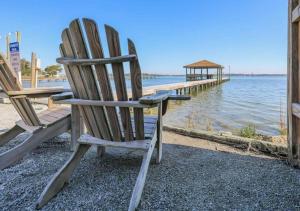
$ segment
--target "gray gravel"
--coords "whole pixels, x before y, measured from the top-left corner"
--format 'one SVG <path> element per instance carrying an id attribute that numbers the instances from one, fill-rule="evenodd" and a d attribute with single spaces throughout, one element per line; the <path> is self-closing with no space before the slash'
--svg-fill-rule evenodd
<path id="1" fill-rule="evenodd" d="M 139 210 L 300 210 L 300 171 L 289 167 L 284 161 L 260 155 L 249 154 L 226 146 L 203 140 L 190 138 L 166 132 L 164 136 L 165 143 L 163 147 L 163 159 L 161 165 L 151 164 L 150 166 L 146 183 L 139 208 Z M 57 196 L 45 206 L 42 210 L 127 210 L 131 194 L 139 169 L 141 161 L 139 153 L 114 149 L 110 149 L 102 159 L 97 158 L 95 149 L 91 149 L 86 155 L 72 177 L 70 184 L 63 189 Z M 68 136 L 64 135 L 59 138 L 46 142 L 20 162 L 10 168 L 0 171 L 0 210 L 33 210 L 37 199 L 51 177 L 64 163 L 70 155 L 68 140 Z M 11 143 L 10 147 L 26 137 L 25 133 Z"/>

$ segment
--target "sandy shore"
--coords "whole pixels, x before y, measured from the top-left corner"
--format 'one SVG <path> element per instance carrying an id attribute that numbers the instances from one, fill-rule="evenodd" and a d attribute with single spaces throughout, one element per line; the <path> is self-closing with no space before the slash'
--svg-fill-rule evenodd
<path id="1" fill-rule="evenodd" d="M 204 140 L 191 138 L 171 133 L 164 132 L 163 159 L 161 165 L 151 164 L 140 205 L 138 210 L 300 210 L 300 171 L 289 167 L 284 161 L 261 155 L 241 151 L 227 146 Z M 131 194 L 139 169 L 141 157 L 138 152 L 127 151 L 116 149 L 109 149 L 102 159 L 97 158 L 93 147 L 86 155 L 75 172 L 68 186 L 42 209 L 47 210 L 127 210 Z M 64 163 L 70 157 L 69 144 L 69 135 L 65 134 L 57 138 L 46 142 L 15 165 L 0 172 L 0 210 L 33 210 L 37 199 L 51 177 Z M 14 125 L 14 121 L 19 118 L 11 105 L 0 104 L 0 131 L 2 132 Z M 5 146 L 0 148 L 0 153 L 23 141 L 27 134 L 22 134 Z M 41 110 L 45 107 L 41 105 L 35 105 L 36 109 Z"/>

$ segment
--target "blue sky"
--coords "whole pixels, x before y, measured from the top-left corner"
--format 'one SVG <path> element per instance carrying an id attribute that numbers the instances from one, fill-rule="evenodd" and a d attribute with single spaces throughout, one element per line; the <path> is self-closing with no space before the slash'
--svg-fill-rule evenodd
<path id="1" fill-rule="evenodd" d="M 166 73 L 179 74 L 184 72 L 182 66 L 202 59 L 212 60 L 225 66 L 231 65 L 231 71 L 237 73 L 286 73 L 287 41 L 287 0 L 172 0 L 151 0 L 147 1 L 137 0 L 110 1 L 106 0 L 87 0 L 83 1 L 71 0 L 60 1 L 56 0 L 46 1 L 23 0 L 23 1 L 1 1 L 1 7 L 0 20 L 1 24 L 0 31 L 0 50 L 5 52 L 5 34 L 19 30 L 22 34 L 21 52 L 23 57 L 29 59 L 32 51 L 36 52 L 41 59 L 43 66 L 53 64 L 59 55 L 58 47 L 61 32 L 69 23 L 73 19 L 77 17 L 88 17 L 94 19 L 98 22 L 102 35 L 104 22 L 113 26 L 120 32 L 124 55 L 127 51 L 126 46 L 126 38 L 129 37 L 134 40 L 137 48 L 143 72 L 154 73 Z"/>

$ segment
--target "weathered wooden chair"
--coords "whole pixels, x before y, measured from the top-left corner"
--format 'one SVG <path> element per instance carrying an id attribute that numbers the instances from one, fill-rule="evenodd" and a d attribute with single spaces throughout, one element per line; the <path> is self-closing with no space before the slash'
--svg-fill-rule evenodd
<path id="1" fill-rule="evenodd" d="M 49 88 L 27 89 L 23 89 L 18 80 L 15 73 L 10 66 L 3 55 L 0 54 L 0 85 L 21 117 L 22 120 L 18 121 L 15 126 L 6 132 L 0 135 L 0 146 L 2 146 L 21 133 L 26 131 L 30 133 L 30 136 L 20 144 L 9 150 L 1 154 L 0 155 L 0 169 L 6 168 L 15 162 L 21 159 L 26 154 L 35 148 L 41 143 L 54 137 L 70 129 L 70 109 L 62 106 L 53 107 L 38 114 L 34 110 L 29 98 L 49 97 L 51 95 L 61 93 L 65 91 L 63 88 Z"/>
<path id="2" fill-rule="evenodd" d="M 134 210 L 138 205 L 140 200 L 153 150 L 157 147 L 156 163 L 159 163 L 162 156 L 162 116 L 166 112 L 168 99 L 190 99 L 183 96 L 170 96 L 169 93 L 161 92 L 151 96 L 142 97 L 142 87 L 141 72 L 135 47 L 132 41 L 128 39 L 128 47 L 129 55 L 125 56 L 121 56 L 121 52 L 118 32 L 108 25 L 104 25 L 106 33 L 110 58 L 104 58 L 104 54 L 101 45 L 98 28 L 95 22 L 89 19 L 83 19 L 85 34 L 82 28 L 79 19 L 72 21 L 69 27 L 62 32 L 62 43 L 60 47 L 62 58 L 57 59 L 57 62 L 63 64 L 75 98 L 68 99 L 64 99 L 64 97 L 56 96 L 57 103 L 65 103 L 77 105 L 89 134 L 83 134 L 78 140 L 78 145 L 76 150 L 71 157 L 66 163 L 54 176 L 44 190 L 39 199 L 36 208 L 40 208 L 59 192 L 68 181 L 79 162 L 92 144 L 98 146 L 98 152 L 104 152 L 106 147 L 121 147 L 131 149 L 144 151 L 142 164 L 132 195 L 130 203 L 129 210 Z M 131 84 L 132 94 L 128 93 L 126 88 L 123 62 L 129 62 L 130 66 Z M 116 96 L 117 100 L 115 102 L 108 74 L 106 64 L 111 64 L 113 73 Z M 154 117 L 150 117 L 144 116 L 143 108 L 158 108 L 158 115 Z M 130 108 L 133 108 L 133 118 L 131 118 Z M 85 41 L 85 35 L 88 41 L 89 45 L 88 47 Z"/>

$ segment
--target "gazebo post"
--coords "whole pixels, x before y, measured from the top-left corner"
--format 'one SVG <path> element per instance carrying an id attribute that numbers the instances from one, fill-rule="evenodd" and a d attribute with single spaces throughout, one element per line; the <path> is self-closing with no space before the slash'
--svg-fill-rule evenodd
<path id="1" fill-rule="evenodd" d="M 203 69 L 201 67 L 201 80 L 203 80 Z"/>
<path id="2" fill-rule="evenodd" d="M 186 82 L 188 79 L 188 75 L 187 77 L 188 72 L 187 71 L 187 67 L 186 69 Z"/>
<path id="3" fill-rule="evenodd" d="M 206 69 L 207 71 L 206 70 L 207 75 L 206 73 L 206 79 L 208 79 L 208 68 Z"/>
<path id="4" fill-rule="evenodd" d="M 223 68 L 221 68 L 221 84 L 223 80 Z"/>

